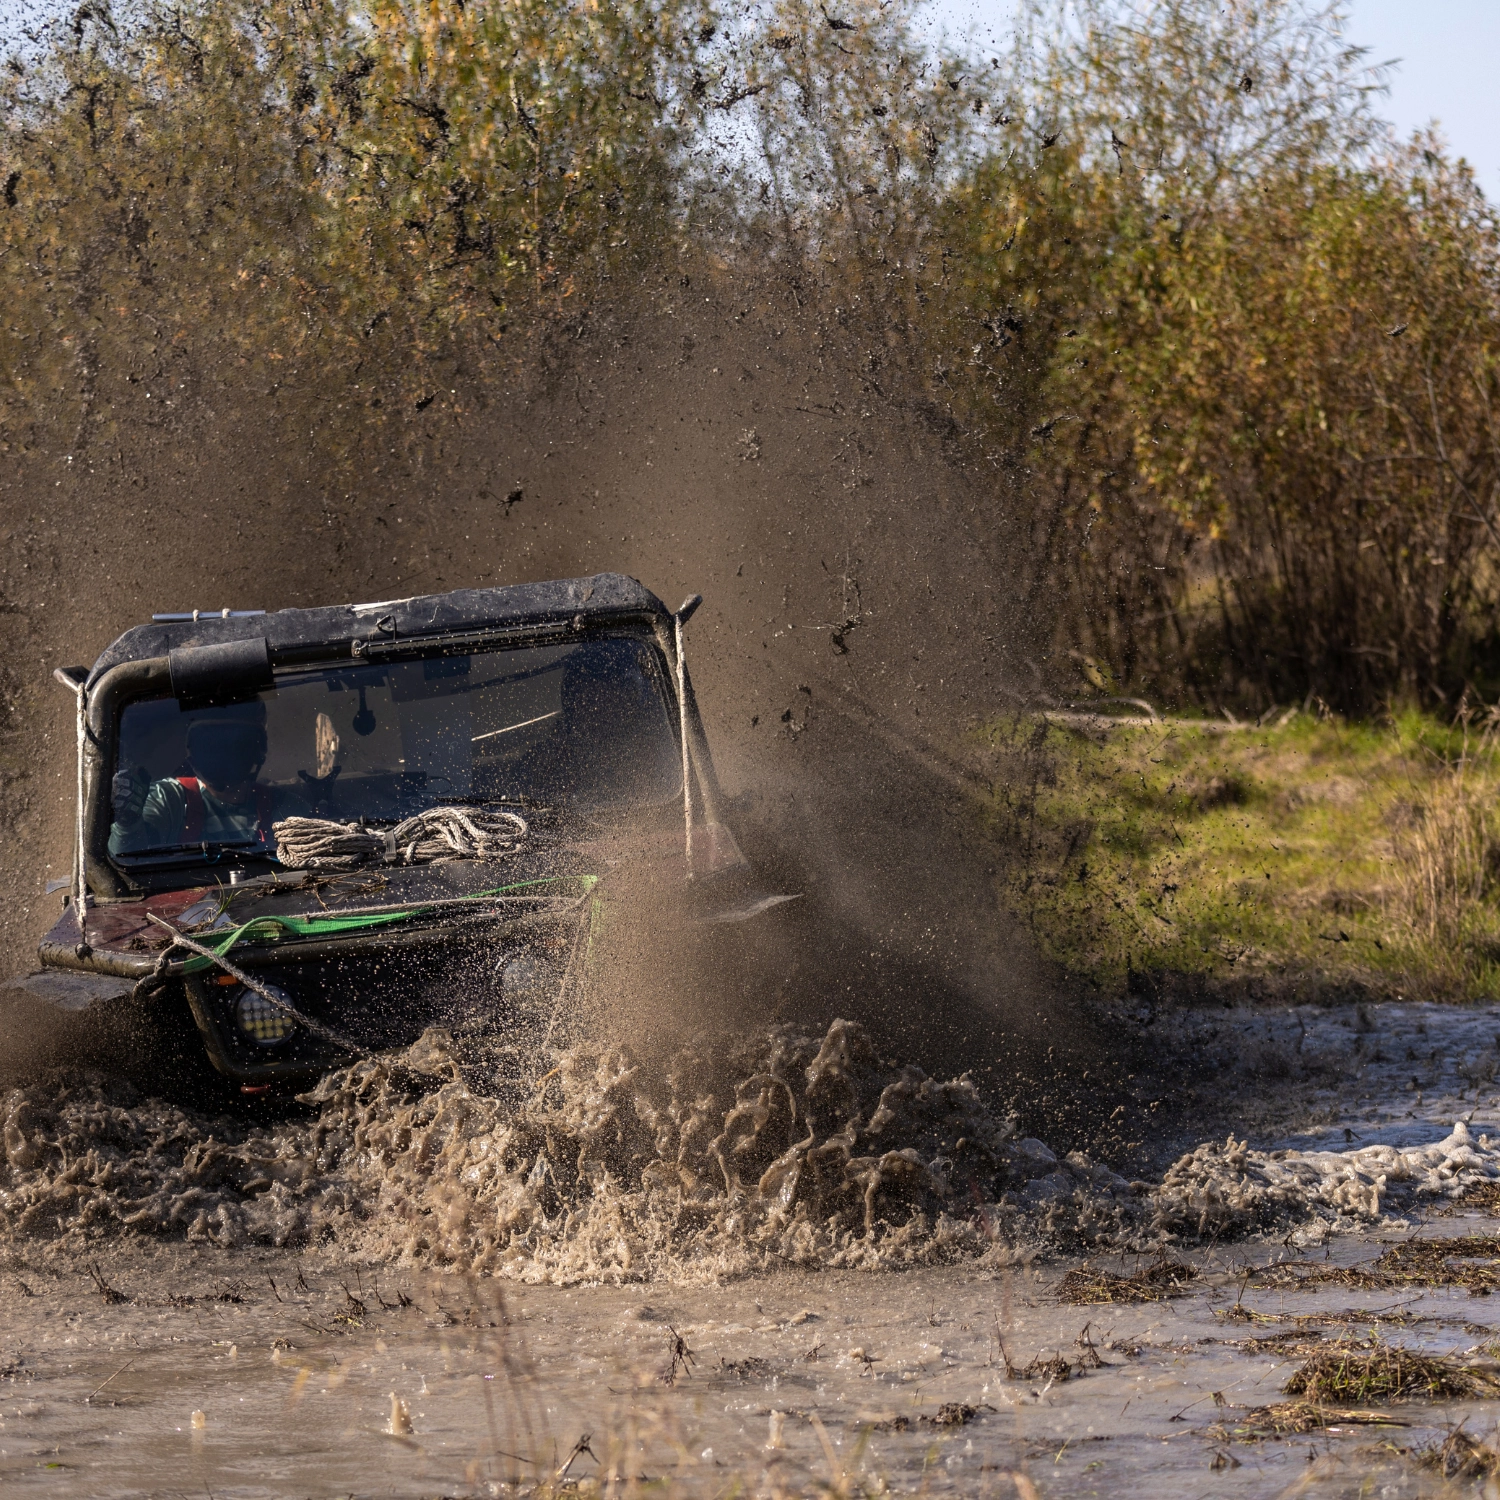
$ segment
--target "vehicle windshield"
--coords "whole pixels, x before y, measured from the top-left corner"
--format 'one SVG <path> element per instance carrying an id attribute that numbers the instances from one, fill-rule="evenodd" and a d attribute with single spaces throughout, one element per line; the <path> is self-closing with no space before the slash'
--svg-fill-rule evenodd
<path id="1" fill-rule="evenodd" d="M 391 823 L 430 807 L 456 802 L 508 801 L 589 811 L 619 809 L 681 795 L 681 761 L 659 653 L 644 640 L 617 638 L 277 674 L 275 689 L 229 707 L 182 709 L 172 696 L 131 701 L 121 712 L 113 780 L 110 853 L 130 860 L 206 846 L 274 850 L 271 824 L 292 815 Z"/>

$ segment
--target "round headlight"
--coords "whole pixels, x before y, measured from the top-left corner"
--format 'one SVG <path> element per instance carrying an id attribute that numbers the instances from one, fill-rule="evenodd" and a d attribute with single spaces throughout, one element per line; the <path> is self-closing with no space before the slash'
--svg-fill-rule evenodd
<path id="1" fill-rule="evenodd" d="M 269 1045 L 284 1041 L 295 1029 L 296 1023 L 282 1011 L 258 994 L 247 990 L 238 999 L 235 1009 L 236 1022 L 242 1035 L 259 1045 Z"/>

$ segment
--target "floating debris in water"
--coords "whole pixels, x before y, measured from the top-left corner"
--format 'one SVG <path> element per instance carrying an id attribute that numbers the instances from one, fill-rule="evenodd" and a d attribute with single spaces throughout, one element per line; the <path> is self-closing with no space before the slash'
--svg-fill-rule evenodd
<path id="1" fill-rule="evenodd" d="M 1399 1427 L 1409 1425 L 1390 1414 L 1379 1411 L 1341 1408 L 1304 1400 L 1298 1400 L 1253 1409 L 1234 1421 L 1217 1423 L 1209 1429 L 1210 1435 L 1220 1440 L 1230 1439 L 1251 1440 L 1310 1433 L 1316 1431 L 1335 1431 L 1341 1427 L 1378 1426 Z"/>
<path id="2" fill-rule="evenodd" d="M 1322 1347 L 1296 1371 L 1283 1387 L 1284 1393 L 1322 1403 L 1334 1400 L 1364 1402 L 1416 1398 L 1435 1400 L 1493 1394 L 1500 1386 L 1500 1375 L 1465 1365 L 1448 1356 L 1432 1355 L 1371 1339 L 1362 1341 L 1341 1340 Z"/>
<path id="3" fill-rule="evenodd" d="M 949 1402 L 941 1405 L 934 1416 L 922 1416 L 918 1420 L 927 1425 L 943 1428 L 951 1428 L 965 1426 L 982 1411 L 994 1412 L 995 1408 L 987 1403 L 975 1405 L 959 1402 Z"/>
<path id="4" fill-rule="evenodd" d="M 1058 1285 L 1057 1295 L 1061 1302 L 1079 1305 L 1159 1301 L 1183 1294 L 1198 1276 L 1197 1269 L 1184 1263 L 1160 1258 L 1127 1277 L 1086 1266 L 1069 1271 Z"/>
<path id="5" fill-rule="evenodd" d="M 1225 1341 L 1227 1345 L 1253 1355 L 1274 1354 L 1285 1357 L 1302 1357 L 1318 1348 L 1323 1336 L 1319 1330 L 1294 1328 L 1281 1333 L 1246 1339 Z"/>
<path id="6" fill-rule="evenodd" d="M 1475 1479 L 1500 1477 L 1500 1450 L 1463 1432 L 1461 1424 L 1446 1435 L 1443 1441 L 1423 1448 L 1397 1450 L 1424 1467 L 1435 1470 L 1445 1479 Z"/>
<path id="7" fill-rule="evenodd" d="M 1464 1236 L 1440 1240 L 1417 1236 L 1387 1247 L 1373 1265 L 1355 1267 L 1303 1262 L 1280 1262 L 1252 1272 L 1257 1285 L 1267 1289 L 1309 1289 L 1331 1284 L 1359 1290 L 1394 1290 L 1441 1286 L 1463 1286 L 1475 1295 L 1488 1295 L 1500 1286 L 1500 1236 Z"/>

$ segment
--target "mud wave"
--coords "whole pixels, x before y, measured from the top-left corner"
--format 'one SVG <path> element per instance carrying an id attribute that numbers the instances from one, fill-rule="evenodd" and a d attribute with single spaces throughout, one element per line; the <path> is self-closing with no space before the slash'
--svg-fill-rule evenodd
<path id="1" fill-rule="evenodd" d="M 363 1061 L 327 1076 L 306 1100 L 314 1115 L 268 1127 L 197 1116 L 98 1075 L 76 1074 L 13 1090 L 0 1101 L 0 1232 L 73 1249 L 110 1234 L 135 1233 L 243 1246 L 335 1241 L 345 1253 L 551 1282 L 704 1281 L 786 1264 L 874 1269 L 975 1257 L 1005 1262 L 1046 1242 L 1071 1247 L 1148 1245 L 1296 1223 L 1364 1222 L 1419 1194 L 1455 1194 L 1475 1180 L 1500 1177 L 1500 1148 L 1458 1126 L 1445 1142 L 1421 1148 L 1368 1147 L 1347 1152 L 1256 1152 L 1232 1139 L 1185 1154 L 1159 1184 L 1129 1183 L 1077 1152 L 1062 1160 L 991 1112 L 968 1077 L 943 1082 L 881 1062 L 860 1026 L 837 1020 L 822 1037 L 786 1027 L 755 1038 L 692 1042 L 665 1063 L 648 1063 L 622 1046 L 581 1046 L 556 1056 L 544 1076 L 523 1083 L 434 1030 L 405 1052 Z"/>
<path id="2" fill-rule="evenodd" d="M 929 1262 L 982 1251 L 994 1238 L 985 1210 L 1027 1155 L 965 1077 L 945 1082 L 881 1065 L 861 1027 L 836 1021 L 823 1037 L 782 1029 L 758 1040 L 685 1046 L 665 1067 L 649 1067 L 622 1047 L 571 1049 L 534 1086 L 495 1086 L 492 1073 L 436 1031 L 402 1054 L 362 1062 L 328 1076 L 309 1097 L 317 1117 L 268 1129 L 240 1129 L 137 1096 L 118 1082 L 84 1074 L 12 1091 L 0 1106 L 6 1165 L 0 1185 L 0 1224 L 8 1234 L 79 1240 L 120 1229 L 209 1240 L 228 1246 L 335 1238 L 347 1249 L 543 1281 L 614 1280 L 732 1275 L 775 1263 L 866 1266 Z"/>
<path id="3" fill-rule="evenodd" d="M 1461 1120 L 1445 1139 L 1424 1146 L 1398 1147 L 1382 1143 L 1343 1151 L 1253 1151 L 1246 1142 L 1206 1143 L 1177 1161 L 1153 1191 L 1152 1225 L 1159 1233 L 1193 1237 L 1241 1233 L 1299 1218 L 1334 1224 L 1340 1218 L 1372 1221 L 1393 1210 L 1404 1209 L 1421 1197 L 1456 1197 L 1474 1183 L 1500 1178 L 1500 1142 L 1483 1133 L 1476 1140 Z"/>

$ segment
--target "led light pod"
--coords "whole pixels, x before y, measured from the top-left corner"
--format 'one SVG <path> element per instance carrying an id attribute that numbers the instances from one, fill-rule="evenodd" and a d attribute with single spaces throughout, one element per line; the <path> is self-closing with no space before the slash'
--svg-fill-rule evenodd
<path id="1" fill-rule="evenodd" d="M 296 1029 L 296 1023 L 282 1011 L 258 994 L 246 989 L 239 997 L 235 1006 L 235 1021 L 243 1036 L 259 1045 L 273 1045 L 286 1039 Z"/>

